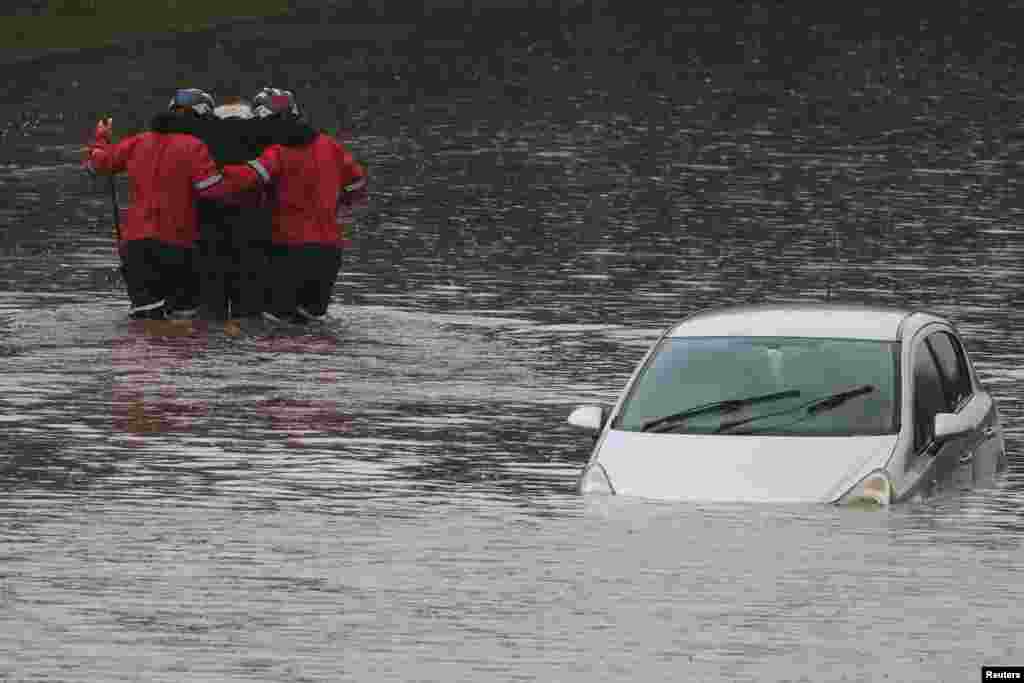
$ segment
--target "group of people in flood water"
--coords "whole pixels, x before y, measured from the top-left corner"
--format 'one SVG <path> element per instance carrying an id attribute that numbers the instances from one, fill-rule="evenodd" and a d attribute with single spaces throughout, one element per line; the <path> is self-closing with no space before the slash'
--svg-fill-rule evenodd
<path id="1" fill-rule="evenodd" d="M 85 167 L 94 174 L 128 173 L 133 198 L 121 221 L 116 215 L 121 272 L 130 301 L 130 317 L 137 319 L 172 319 L 202 316 L 234 320 L 260 318 L 276 322 L 303 323 L 325 316 L 348 239 L 338 218 L 340 210 L 366 202 L 366 172 L 341 142 L 307 124 L 293 92 L 278 88 L 264 88 L 248 101 L 237 97 L 218 106 L 212 95 L 196 87 L 176 90 L 166 111 L 155 115 L 148 130 L 112 143 L 112 119 L 99 120 L 85 152 Z"/>

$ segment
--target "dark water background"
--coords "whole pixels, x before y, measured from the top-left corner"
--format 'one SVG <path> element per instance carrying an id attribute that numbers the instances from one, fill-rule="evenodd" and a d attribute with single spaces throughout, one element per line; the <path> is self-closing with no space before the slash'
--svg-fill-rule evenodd
<path id="1" fill-rule="evenodd" d="M 0 112 L 0 681 L 977 680 L 981 664 L 1024 664 L 1021 425 L 1024 372 L 1021 368 L 1021 79 L 1016 63 L 1020 8 L 987 12 L 964 3 L 930 14 L 806 4 L 644 10 L 643 3 L 468 9 L 305 5 L 291 18 L 5 66 Z M 998 486 L 877 513 L 812 506 L 705 505 L 581 499 L 572 490 L 590 441 L 564 423 L 579 402 L 611 402 L 648 344 L 669 323 L 704 306 L 755 301 L 816 301 L 832 299 L 926 306 L 954 319 L 1004 415 L 1012 468 Z M 97 116 L 111 113 L 121 134 L 140 128 L 179 85 L 247 95 L 268 83 L 296 88 L 317 125 L 351 130 L 351 147 L 373 176 L 373 205 L 359 214 L 329 324 L 306 333 L 254 329 L 237 336 L 204 324 L 179 334 L 155 333 L 128 324 L 111 241 L 109 200 L 78 168 L 78 149 Z"/>

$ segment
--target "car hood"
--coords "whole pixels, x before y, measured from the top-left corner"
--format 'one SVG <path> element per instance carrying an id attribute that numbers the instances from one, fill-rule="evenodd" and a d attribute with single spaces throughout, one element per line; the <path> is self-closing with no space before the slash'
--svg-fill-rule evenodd
<path id="1" fill-rule="evenodd" d="M 679 500 L 781 502 L 831 502 L 838 498 L 870 471 L 884 467 L 896 443 L 897 435 L 845 437 L 653 434 L 610 430 L 602 441 L 596 460 L 604 467 L 616 494 Z"/>

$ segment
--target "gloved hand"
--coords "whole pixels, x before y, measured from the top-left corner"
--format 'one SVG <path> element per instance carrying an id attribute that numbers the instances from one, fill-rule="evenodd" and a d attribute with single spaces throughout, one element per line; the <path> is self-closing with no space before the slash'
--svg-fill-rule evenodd
<path id="1" fill-rule="evenodd" d="M 339 198 L 339 205 L 343 205 L 351 208 L 356 207 L 365 208 L 368 204 L 368 194 L 367 181 L 365 176 L 360 176 L 353 180 L 353 182 L 343 188 Z"/>

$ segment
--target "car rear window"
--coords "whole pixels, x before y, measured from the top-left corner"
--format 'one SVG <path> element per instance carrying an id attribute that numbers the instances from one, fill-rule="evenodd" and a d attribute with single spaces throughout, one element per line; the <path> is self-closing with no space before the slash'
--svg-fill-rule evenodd
<path id="1" fill-rule="evenodd" d="M 663 339 L 635 381 L 613 427 L 620 430 L 683 433 L 774 434 L 778 435 L 837 436 L 891 434 L 898 431 L 898 383 L 899 343 L 873 340 L 776 337 L 687 337 Z M 763 398 L 748 405 L 726 405 L 716 409 L 711 403 L 751 398 Z M 826 400 L 846 392 L 853 393 L 844 400 Z M 687 411 L 699 411 L 687 417 L 666 419 Z"/>

